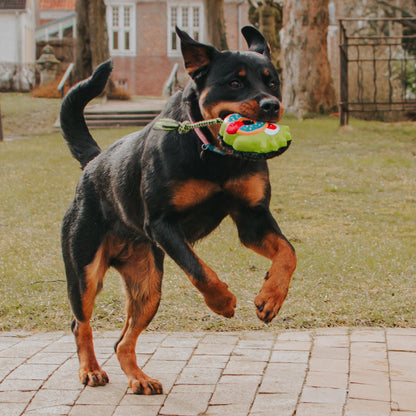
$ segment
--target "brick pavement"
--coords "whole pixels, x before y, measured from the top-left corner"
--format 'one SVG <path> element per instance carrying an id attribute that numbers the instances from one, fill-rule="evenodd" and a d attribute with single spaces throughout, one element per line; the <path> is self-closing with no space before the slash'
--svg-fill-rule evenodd
<path id="1" fill-rule="evenodd" d="M 166 395 L 138 396 L 131 393 L 112 348 L 119 334 L 115 332 L 97 333 L 95 340 L 97 357 L 110 377 L 110 385 L 94 388 L 81 386 L 77 377 L 78 365 L 73 337 L 66 333 L 0 333 L 0 416 L 26 415 L 117 416 L 137 415 L 144 416 L 191 416 L 195 415 L 220 416 L 339 416 L 416 416 L 416 329 L 329 328 L 303 331 L 217 333 L 145 333 L 139 339 L 137 350 L 139 363 L 150 376 L 158 378 L 163 383 Z"/>

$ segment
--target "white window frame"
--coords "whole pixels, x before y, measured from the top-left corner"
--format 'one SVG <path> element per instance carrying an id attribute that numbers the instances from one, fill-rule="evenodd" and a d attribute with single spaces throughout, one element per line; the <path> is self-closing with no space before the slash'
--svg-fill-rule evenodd
<path id="1" fill-rule="evenodd" d="M 108 32 L 110 55 L 113 56 L 136 56 L 136 27 L 137 23 L 136 18 L 136 0 L 124 0 L 120 1 L 114 0 L 105 0 L 106 7 L 106 15 Z M 115 22 L 113 18 L 113 10 L 118 7 L 118 22 Z M 118 42 L 117 48 L 115 48 L 114 41 L 115 37 L 114 35 L 117 31 Z M 125 16 L 129 15 L 129 26 L 125 26 Z M 129 45 L 126 45 L 126 35 L 128 33 Z"/>
<path id="2" fill-rule="evenodd" d="M 179 39 L 175 33 L 175 25 L 189 34 L 193 38 L 200 42 L 204 42 L 204 9 L 202 1 L 193 1 L 189 2 L 179 1 L 168 1 L 167 4 L 167 35 L 168 57 L 177 57 L 181 56 L 180 43 Z M 175 20 L 174 10 L 176 10 L 176 18 Z"/>

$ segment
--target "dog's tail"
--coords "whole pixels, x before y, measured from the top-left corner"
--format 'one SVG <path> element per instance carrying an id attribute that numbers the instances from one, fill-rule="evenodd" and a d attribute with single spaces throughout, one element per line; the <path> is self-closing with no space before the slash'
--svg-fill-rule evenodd
<path id="1" fill-rule="evenodd" d="M 108 60 L 97 67 L 91 77 L 81 82 L 72 88 L 67 94 L 62 102 L 60 116 L 60 123 L 63 135 L 72 154 L 80 163 L 82 169 L 95 157 L 102 151 L 91 135 L 85 121 L 83 111 L 88 102 L 99 95 L 103 91 L 112 70 L 112 61 Z"/>

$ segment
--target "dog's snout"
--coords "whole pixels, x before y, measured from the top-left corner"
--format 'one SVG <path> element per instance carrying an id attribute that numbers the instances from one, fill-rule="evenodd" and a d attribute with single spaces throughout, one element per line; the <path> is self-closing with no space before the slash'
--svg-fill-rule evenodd
<path id="1" fill-rule="evenodd" d="M 260 101 L 259 104 L 261 110 L 266 116 L 271 117 L 276 117 L 279 113 L 280 108 L 280 104 L 278 100 L 269 98 L 265 98 Z"/>

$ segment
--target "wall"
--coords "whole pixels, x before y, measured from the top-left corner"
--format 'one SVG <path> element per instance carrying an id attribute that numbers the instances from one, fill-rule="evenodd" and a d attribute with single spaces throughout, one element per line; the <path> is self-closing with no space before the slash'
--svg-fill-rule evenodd
<path id="1" fill-rule="evenodd" d="M 145 95 L 161 95 L 163 84 L 169 74 L 170 69 L 173 64 L 167 56 L 166 45 L 166 20 L 167 16 L 165 3 L 155 1 L 137 4 L 136 11 L 136 57 L 114 57 L 114 67 L 113 76 L 115 80 L 128 80 L 128 89 L 130 94 Z"/>
<path id="2" fill-rule="evenodd" d="M 33 5 L 33 1 L 28 1 L 29 11 L 9 12 L 1 11 L 0 16 L 1 40 L 2 44 L 0 62 L 0 91 L 28 91 L 34 86 L 35 78 L 35 70 L 34 66 L 35 56 L 35 44 L 34 35 L 36 20 L 35 10 L 30 9 Z"/>
<path id="3" fill-rule="evenodd" d="M 1 41 L 2 45 L 1 52 L 1 62 L 8 63 L 14 63 L 18 62 L 18 52 L 16 39 L 18 35 L 17 32 L 17 28 L 18 18 L 14 12 L 8 13 L 2 12 L 0 15 Z"/>
<path id="4" fill-rule="evenodd" d="M 162 95 L 164 85 L 170 74 L 175 63 L 179 63 L 179 70 L 178 77 L 181 84 L 186 84 L 188 76 L 184 69 L 182 58 L 168 58 L 167 53 L 167 1 L 147 1 L 137 3 L 136 14 L 137 23 L 136 36 L 136 57 L 113 57 L 114 65 L 113 77 L 115 81 L 120 80 L 127 80 L 127 89 L 131 95 L 143 95 L 158 96 Z M 239 44 L 238 17 L 237 1 L 225 1 L 225 16 L 228 44 L 230 49 L 238 49 Z M 242 26 L 248 24 L 248 5 L 244 4 L 242 8 L 241 19 Z"/>

